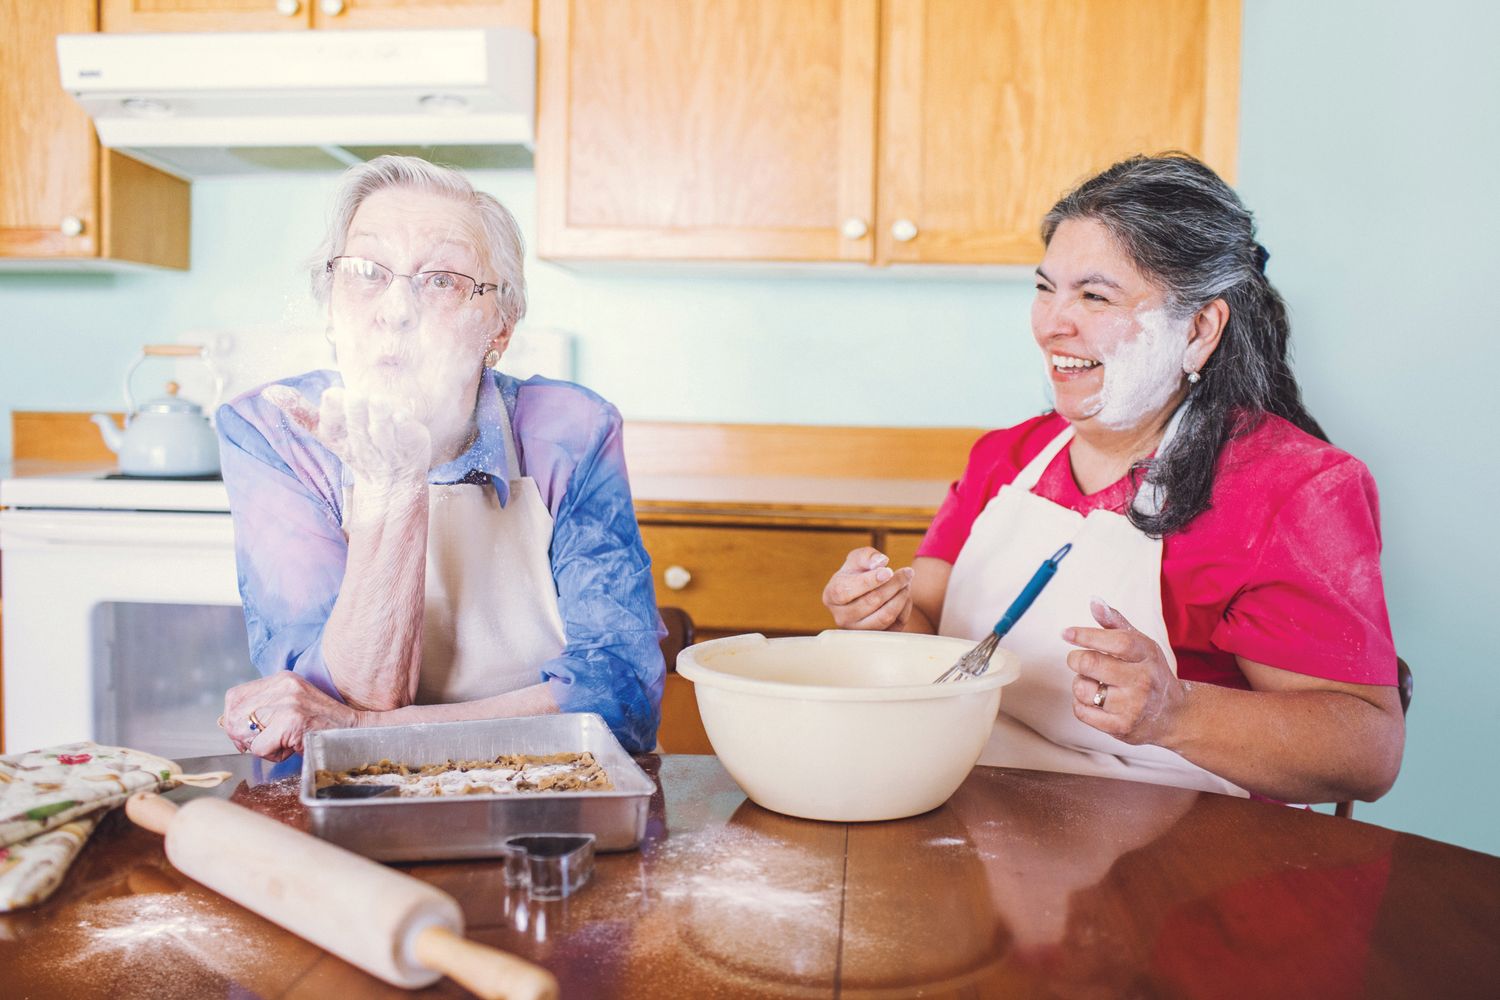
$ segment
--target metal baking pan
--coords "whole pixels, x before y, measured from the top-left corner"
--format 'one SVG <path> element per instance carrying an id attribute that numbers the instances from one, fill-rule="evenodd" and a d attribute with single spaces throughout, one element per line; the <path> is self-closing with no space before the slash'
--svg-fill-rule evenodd
<path id="1" fill-rule="evenodd" d="M 629 756 L 597 713 L 569 713 L 534 717 L 318 731 L 306 736 L 300 793 L 315 835 L 364 855 L 385 861 L 412 861 L 503 856 L 505 840 L 516 835 L 543 833 L 592 833 L 599 852 L 636 849 L 644 835 L 654 783 Z M 386 796 L 367 799 L 319 799 L 314 796 L 316 771 L 361 767 L 382 760 L 418 765 L 454 760 L 490 759 L 506 753 L 537 754 L 591 751 L 607 772 L 616 790 L 480 795 L 428 798 Z"/>

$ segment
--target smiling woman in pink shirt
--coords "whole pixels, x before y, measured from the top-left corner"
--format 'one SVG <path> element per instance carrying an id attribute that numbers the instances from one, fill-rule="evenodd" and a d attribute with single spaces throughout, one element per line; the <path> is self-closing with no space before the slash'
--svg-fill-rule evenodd
<path id="1" fill-rule="evenodd" d="M 908 568 L 894 568 L 874 549 L 856 549 L 829 582 L 823 597 L 839 626 L 983 637 L 1043 560 L 1068 542 L 1072 548 L 1047 589 L 1001 644 L 1021 660 L 1021 678 L 1008 687 L 982 763 L 1094 774 L 1300 803 L 1377 798 L 1395 782 L 1405 741 L 1396 659 L 1382 587 L 1377 491 L 1365 465 L 1332 445 L 1304 406 L 1289 361 L 1286 307 L 1264 273 L 1269 254 L 1255 239 L 1252 216 L 1214 171 L 1184 154 L 1121 161 L 1064 196 L 1042 222 L 1045 254 L 1037 270 L 1031 328 L 1056 399 L 1054 411 L 981 437 Z"/>

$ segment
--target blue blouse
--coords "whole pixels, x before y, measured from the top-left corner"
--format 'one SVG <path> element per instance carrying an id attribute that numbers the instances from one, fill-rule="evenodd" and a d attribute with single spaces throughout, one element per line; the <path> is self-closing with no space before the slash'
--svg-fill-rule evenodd
<path id="1" fill-rule="evenodd" d="M 510 500 L 499 406 L 509 413 L 522 474 L 533 478 L 555 522 L 549 556 L 567 643 L 559 655 L 541 665 L 538 674 L 563 712 L 598 712 L 630 753 L 654 748 L 665 673 L 659 642 L 665 633 L 657 613 L 650 565 L 634 514 L 622 449 L 620 415 L 612 405 L 580 385 L 536 377 L 523 382 L 493 371 L 482 379 L 475 407 L 479 436 L 463 456 L 430 471 L 429 483 L 448 484 L 486 476 L 503 506 Z M 237 564 L 252 661 L 263 676 L 289 669 L 341 701 L 321 654 L 322 633 L 342 585 L 348 546 L 342 528 L 344 488 L 353 478 L 340 460 L 284 415 L 255 389 L 218 408 L 222 469 L 234 521 Z M 281 380 L 316 404 L 326 388 L 343 384 L 337 372 L 321 370 Z"/>

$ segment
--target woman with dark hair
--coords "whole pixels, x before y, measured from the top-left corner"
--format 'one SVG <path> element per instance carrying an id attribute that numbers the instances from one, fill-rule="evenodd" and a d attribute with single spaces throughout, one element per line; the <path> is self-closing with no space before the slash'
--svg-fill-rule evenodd
<path id="1" fill-rule="evenodd" d="M 1404 722 L 1396 688 L 1396 658 L 1383 594 L 1376 489 L 1365 465 L 1332 445 L 1304 407 L 1287 358 L 1289 326 L 1284 304 L 1264 273 L 1268 253 L 1255 239 L 1252 217 L 1230 187 L 1196 158 L 1174 154 L 1121 161 L 1064 196 L 1046 216 L 1031 324 L 1054 391 L 1055 411 L 979 439 L 908 569 L 895 569 L 873 548 L 855 550 L 822 595 L 839 626 L 982 637 L 1043 560 L 1065 543 L 1074 545 L 1049 587 L 1002 644 L 1021 658 L 1022 676 L 1006 690 L 996 728 L 980 763 L 1093 774 L 1297 802 L 1378 798 L 1395 782 L 1404 744 Z"/>

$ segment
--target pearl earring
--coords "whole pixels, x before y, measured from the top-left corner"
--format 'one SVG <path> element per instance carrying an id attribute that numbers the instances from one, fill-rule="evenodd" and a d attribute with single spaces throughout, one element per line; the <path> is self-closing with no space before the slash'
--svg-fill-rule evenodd
<path id="1" fill-rule="evenodd" d="M 491 349 L 484 357 L 483 362 L 484 366 L 492 369 L 496 367 L 501 357 L 501 352 L 497 349 Z"/>
<path id="2" fill-rule="evenodd" d="M 1192 371 L 1187 374 L 1187 381 L 1191 384 L 1198 384 L 1201 380 L 1201 376 L 1199 372 L 1195 371 Z"/>

